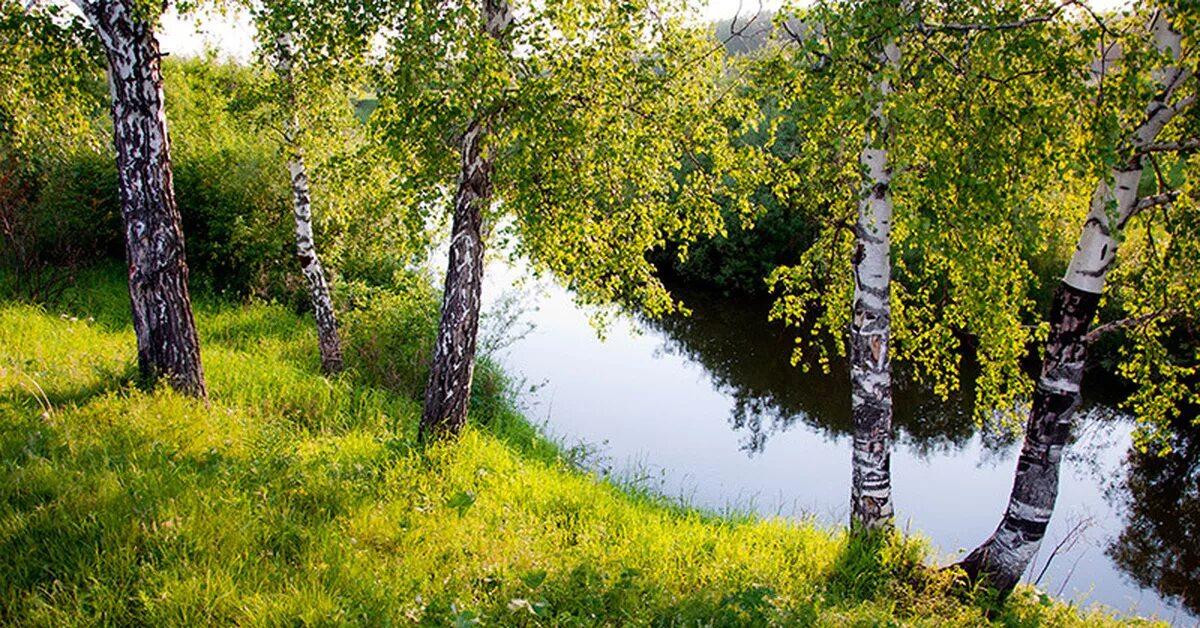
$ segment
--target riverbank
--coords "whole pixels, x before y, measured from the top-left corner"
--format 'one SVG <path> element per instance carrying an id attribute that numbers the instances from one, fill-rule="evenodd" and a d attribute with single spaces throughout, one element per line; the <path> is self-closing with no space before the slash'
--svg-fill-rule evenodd
<path id="1" fill-rule="evenodd" d="M 212 404 L 205 406 L 164 390 L 142 391 L 135 383 L 134 349 L 123 277 L 114 269 L 81 274 L 78 284 L 47 308 L 0 302 L 0 540 L 0 624 L 259 624 L 302 623 L 553 624 L 979 624 L 990 610 L 994 621 L 1020 626 L 1116 623 L 1098 611 L 1086 615 L 1026 588 L 998 610 L 982 595 L 952 595 L 947 576 L 925 570 L 926 549 L 917 539 L 850 543 L 843 532 L 807 522 L 716 515 L 678 506 L 638 488 L 618 486 L 579 469 L 568 452 L 542 438 L 513 408 L 502 374 L 484 365 L 475 386 L 473 425 L 459 442 L 422 447 L 415 443 L 420 377 L 430 323 L 428 295 L 382 299 L 345 318 L 350 372 L 333 380 L 320 376 L 310 319 L 269 304 L 236 305 L 201 297 L 195 304 Z"/>

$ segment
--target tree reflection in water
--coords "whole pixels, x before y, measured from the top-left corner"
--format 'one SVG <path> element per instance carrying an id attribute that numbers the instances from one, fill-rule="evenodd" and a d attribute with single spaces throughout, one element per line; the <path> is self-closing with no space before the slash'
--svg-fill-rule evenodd
<path id="1" fill-rule="evenodd" d="M 1108 493 L 1126 519 L 1125 528 L 1107 549 L 1107 553 L 1124 573 L 1140 586 L 1156 590 L 1162 597 L 1175 599 L 1191 612 L 1200 614 L 1200 485 L 1200 427 L 1193 422 L 1197 416 L 1194 408 L 1189 417 L 1177 420 L 1171 440 L 1172 452 L 1164 456 L 1130 450 L 1126 475 Z"/>
<path id="2" fill-rule="evenodd" d="M 763 451 L 770 436 L 799 422 L 829 438 L 848 436 L 852 430 L 848 368 L 843 358 L 833 358 L 828 375 L 815 365 L 806 371 L 789 363 L 796 331 L 766 320 L 769 303 L 744 297 L 736 299 L 711 290 L 684 285 L 670 285 L 671 291 L 691 309 L 691 316 L 670 316 L 660 319 L 638 318 L 641 326 L 660 332 L 664 339 L 663 353 L 678 355 L 703 366 L 715 387 L 734 401 L 729 424 L 742 436 L 741 447 L 751 454 Z M 894 421 L 898 443 L 922 458 L 963 449 L 977 433 L 987 454 L 1001 455 L 1014 442 L 1012 433 L 991 429 L 980 430 L 973 419 L 973 365 L 964 359 L 964 388 L 944 401 L 917 383 L 903 365 L 895 362 Z"/>

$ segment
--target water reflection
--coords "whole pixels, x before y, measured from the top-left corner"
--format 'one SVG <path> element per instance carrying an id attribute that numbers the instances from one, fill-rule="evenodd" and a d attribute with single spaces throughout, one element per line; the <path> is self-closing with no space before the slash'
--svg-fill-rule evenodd
<path id="1" fill-rule="evenodd" d="M 1107 553 L 1124 573 L 1140 586 L 1156 590 L 1160 595 L 1176 600 L 1193 613 L 1200 614 L 1200 526 L 1200 429 L 1189 420 L 1181 420 L 1174 426 L 1171 453 L 1161 457 L 1130 450 L 1126 475 L 1108 494 L 1125 518 L 1125 527 L 1107 549 Z"/>
<path id="2" fill-rule="evenodd" d="M 846 364 L 833 364 L 830 376 L 816 370 L 807 374 L 789 364 L 792 332 L 766 321 L 768 304 L 731 298 L 720 293 L 672 285 L 694 314 L 652 322 L 618 315 L 602 341 L 564 288 L 550 282 L 529 289 L 533 331 L 502 352 L 508 369 L 544 385 L 525 399 L 529 416 L 546 421 L 550 431 L 566 441 L 599 445 L 605 464 L 622 478 L 651 472 L 657 491 L 718 513 L 729 508 L 769 515 L 813 516 L 825 524 L 846 521 L 851 420 Z M 948 562 L 987 536 L 998 521 L 1010 492 L 1017 442 L 974 427 L 969 390 L 944 403 L 918 386 L 902 385 L 896 391 L 898 445 L 892 459 L 901 529 L 920 531 L 932 541 L 937 561 Z M 1130 426 L 1127 416 L 1105 407 L 1115 400 L 1096 398 L 1079 417 L 1062 471 L 1057 510 L 1029 581 L 1040 578 L 1039 587 L 1085 606 L 1097 601 L 1128 612 L 1194 625 L 1198 618 L 1127 577 L 1106 550 L 1123 532 L 1124 511 L 1137 512 L 1138 505 L 1117 505 L 1105 499 L 1104 489 L 1125 475 Z M 1181 556 L 1190 531 L 1160 527 L 1148 533 L 1175 539 L 1162 545 Z M 1070 536 L 1079 521 L 1092 522 L 1085 537 L 1052 557 L 1054 547 Z M 513 284 L 512 271 L 490 273 L 492 300 Z M 1112 383 L 1085 382 L 1090 394 L 1112 394 Z M 1111 490 L 1117 496 L 1127 489 L 1123 484 Z"/>
<path id="3" fill-rule="evenodd" d="M 643 326 L 660 332 L 665 341 L 662 351 L 703 365 L 716 388 L 734 400 L 729 420 L 734 430 L 742 434 L 742 448 L 753 454 L 763 451 L 770 436 L 799 422 L 830 437 L 850 434 L 853 427 L 850 405 L 848 367 L 843 359 L 834 359 L 827 375 L 817 366 L 807 371 L 789 364 L 794 332 L 779 324 L 767 323 L 767 302 L 737 301 L 711 291 L 673 284 L 670 289 L 692 309 L 691 316 L 672 316 L 656 320 L 641 319 Z M 972 417 L 970 384 L 944 401 L 915 385 L 897 365 L 894 413 L 898 440 L 921 457 L 964 448 L 978 431 Z M 982 434 L 987 450 L 997 452 L 1014 442 L 1011 435 L 988 430 Z"/>
<path id="4" fill-rule="evenodd" d="M 1180 601 L 1191 613 L 1200 613 L 1200 546 L 1193 540 L 1200 537 L 1200 428 L 1180 429 L 1172 454 L 1164 458 L 1130 452 L 1123 466 L 1119 454 L 1126 447 L 1130 416 L 1114 407 L 1120 402 L 1120 389 L 1093 372 L 1084 388 L 1090 393 L 1079 412 L 1067 454 L 1074 475 L 1098 490 L 1107 486 L 1114 513 L 1126 513 L 1127 525 L 1119 534 L 1104 522 L 1104 512 L 1057 512 L 1061 556 L 1044 556 L 1035 561 L 1034 572 L 1050 572 L 1041 584 L 1062 593 L 1080 568 L 1096 568 L 1099 551 L 1088 558 L 1088 547 L 1101 548 L 1137 586 Z M 693 314 L 654 320 L 639 318 L 639 323 L 661 337 L 660 352 L 700 364 L 716 389 L 732 400 L 728 420 L 748 454 L 762 453 L 771 436 L 802 426 L 831 440 L 851 433 L 848 368 L 844 360 L 835 360 L 828 375 L 816 367 L 807 372 L 789 365 L 794 332 L 766 321 L 769 303 L 740 301 L 710 290 L 674 285 L 671 290 L 687 304 Z M 917 385 L 897 366 L 894 422 L 899 443 L 914 457 L 943 465 L 952 457 L 974 454 L 997 474 L 1007 473 L 1008 465 L 996 464 L 1016 447 L 1014 435 L 980 428 L 973 421 L 971 370 L 966 371 L 965 388 L 944 401 Z M 1129 469 L 1122 483 L 1114 484 L 1115 471 L 1125 466 Z M 1168 605 L 1143 612 L 1175 612 Z"/>

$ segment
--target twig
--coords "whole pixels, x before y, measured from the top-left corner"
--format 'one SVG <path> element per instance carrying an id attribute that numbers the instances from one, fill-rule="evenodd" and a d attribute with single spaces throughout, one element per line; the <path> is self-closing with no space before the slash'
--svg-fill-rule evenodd
<path id="1" fill-rule="evenodd" d="M 1053 9 L 1049 14 L 1031 17 L 1015 21 L 989 24 L 985 23 L 958 23 L 928 24 L 922 20 L 917 23 L 914 30 L 925 35 L 934 32 L 947 32 L 967 34 L 974 32 L 992 32 L 1021 29 L 1036 24 L 1048 22 L 1053 19 L 1067 7 L 1081 4 L 1078 0 L 1067 0 Z"/>
<path id="2" fill-rule="evenodd" d="M 1145 154 L 1157 152 L 1185 151 L 1200 148 L 1200 137 L 1190 139 L 1172 142 L 1160 142 L 1150 143 L 1143 146 L 1138 150 L 1138 154 Z"/>
<path id="3" fill-rule="evenodd" d="M 1089 344 L 1094 342 L 1106 333 L 1120 329 L 1144 324 L 1154 319 L 1174 316 L 1182 313 L 1182 310 L 1175 308 L 1164 309 L 1134 317 L 1131 317 L 1110 322 L 1099 325 L 1091 329 L 1084 338 L 1085 342 Z"/>
<path id="4" fill-rule="evenodd" d="M 1085 553 L 1081 552 L 1074 561 L 1071 568 L 1061 584 L 1059 589 L 1055 595 L 1055 597 L 1061 597 L 1065 588 L 1071 579 Z"/>
<path id="5" fill-rule="evenodd" d="M 1078 541 L 1086 530 L 1093 522 L 1092 517 L 1086 517 L 1078 522 L 1060 541 L 1051 552 L 1034 582 L 1034 586 L 1037 586 L 1046 573 L 1054 558 L 1062 552 L 1069 551 Z"/>

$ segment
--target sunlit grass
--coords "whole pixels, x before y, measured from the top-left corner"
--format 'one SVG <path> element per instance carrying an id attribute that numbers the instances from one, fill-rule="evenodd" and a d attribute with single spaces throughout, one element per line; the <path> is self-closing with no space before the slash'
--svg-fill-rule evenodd
<path id="1" fill-rule="evenodd" d="M 482 366 L 474 422 L 459 441 L 422 447 L 414 443 L 419 404 L 412 394 L 379 381 L 354 356 L 380 356 L 381 350 L 351 353 L 351 371 L 334 379 L 320 376 L 311 321 L 268 303 L 238 306 L 197 299 L 197 312 L 212 403 L 205 405 L 163 389 L 144 391 L 135 379 L 134 346 L 120 274 L 99 271 L 50 307 L 0 303 L 0 623 L 40 625 L 113 624 L 429 624 L 734 625 L 779 624 L 860 625 L 985 623 L 986 602 L 950 592 L 949 577 L 921 567 L 927 552 L 919 542 L 882 538 L 850 542 L 843 533 L 807 522 L 724 518 L 673 505 L 644 491 L 617 487 L 579 469 L 514 413 L 496 369 Z M 1066 625 L 1112 621 L 1021 591 L 991 619 L 1010 625 Z M 349 328 L 352 344 L 420 355 L 425 339 L 353 336 L 380 333 L 380 327 L 360 323 Z M 427 330 L 429 307 L 396 308 L 383 317 L 416 317 L 404 330 Z M 395 363 L 421 368 L 419 360 L 401 354 Z M 395 381 L 418 381 L 416 371 Z"/>

